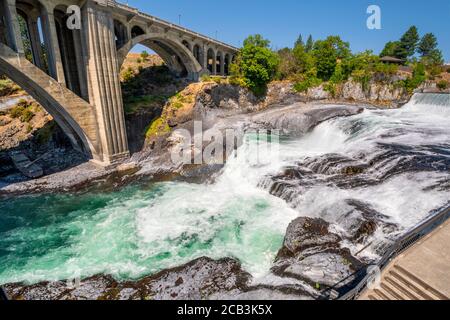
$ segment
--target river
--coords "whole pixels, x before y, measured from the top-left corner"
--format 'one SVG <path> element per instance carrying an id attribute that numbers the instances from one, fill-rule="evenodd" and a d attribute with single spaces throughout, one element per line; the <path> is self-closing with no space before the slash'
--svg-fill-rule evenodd
<path id="1" fill-rule="evenodd" d="M 283 138 L 268 143 L 278 143 L 279 153 L 259 154 L 265 160 L 263 165 L 255 165 L 249 159 L 258 140 L 251 137 L 227 163 L 219 175 L 209 183 L 198 184 L 182 182 L 141 183 L 128 186 L 118 191 L 71 194 L 45 194 L 2 199 L 0 203 L 0 284 L 22 281 L 35 282 L 88 276 L 101 273 L 110 274 L 119 279 L 134 279 L 185 263 L 202 256 L 214 258 L 233 257 L 241 261 L 244 269 L 258 279 L 267 275 L 282 244 L 286 229 L 290 222 L 299 216 L 320 217 L 330 222 L 334 232 L 344 235 L 349 232 L 346 218 L 350 212 L 348 200 L 358 201 L 383 215 L 383 219 L 396 227 L 379 230 L 364 243 L 346 243 L 353 252 L 373 242 L 362 256 L 366 259 L 378 259 L 378 244 L 390 241 L 421 221 L 433 211 L 447 204 L 450 198 L 450 103 L 448 96 L 416 95 L 407 106 L 394 110 L 365 109 L 363 113 L 354 116 L 329 120 L 319 125 L 311 132 L 300 138 Z M 360 174 L 342 175 L 342 167 L 350 164 L 363 170 Z M 301 174 L 289 179 L 281 174 L 288 168 L 296 168 Z M 278 183 L 281 187 L 274 191 L 274 183 Z"/>

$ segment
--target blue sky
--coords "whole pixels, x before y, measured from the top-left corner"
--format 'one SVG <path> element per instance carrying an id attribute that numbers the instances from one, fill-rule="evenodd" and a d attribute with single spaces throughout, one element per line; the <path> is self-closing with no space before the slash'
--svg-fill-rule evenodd
<path id="1" fill-rule="evenodd" d="M 446 61 L 450 63 L 450 0 L 329 0 L 279 0 L 275 1 L 263 0 L 234 0 L 222 1 L 200 0 L 128 0 L 128 4 L 145 12 L 177 24 L 181 14 L 181 25 L 212 37 L 218 34 L 218 39 L 239 47 L 249 34 L 259 33 L 271 40 L 272 46 L 276 49 L 292 45 L 300 32 L 306 40 L 309 33 L 317 40 L 331 34 L 340 36 L 346 41 L 350 42 L 352 50 L 356 52 L 370 49 L 377 53 L 381 51 L 387 41 L 399 39 L 404 32 L 412 25 L 416 25 L 421 35 L 428 32 L 432 32 L 437 36 L 440 48 L 443 52 Z M 366 11 L 368 6 L 373 4 L 380 6 L 382 15 L 382 30 L 370 30 L 365 26 L 368 15 Z M 136 47 L 134 51 L 142 50 L 142 47 Z M 126 0 L 119 1 L 126 4 Z"/>

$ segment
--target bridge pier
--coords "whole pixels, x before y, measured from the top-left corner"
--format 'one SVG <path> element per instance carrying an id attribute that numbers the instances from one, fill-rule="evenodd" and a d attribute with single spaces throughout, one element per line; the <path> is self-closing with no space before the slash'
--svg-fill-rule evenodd
<path id="1" fill-rule="evenodd" d="M 88 66 L 88 80 L 90 88 L 90 99 L 95 108 L 99 130 L 99 137 L 101 142 L 103 162 L 109 163 L 113 163 L 129 156 L 129 153 L 124 114 L 118 63 L 114 31 L 114 22 L 111 12 L 105 7 L 98 6 L 89 1 L 83 11 L 84 28 L 87 33 L 88 42 L 87 46 Z"/>
<path id="2" fill-rule="evenodd" d="M 16 0 L 6 0 L 4 4 L 4 8 L 3 8 L 5 15 L 7 27 L 7 39 L 9 46 L 19 54 L 24 54 L 24 50 L 20 32 L 20 28 L 17 16 Z"/>
<path id="3" fill-rule="evenodd" d="M 30 39 L 31 47 L 33 58 L 33 63 L 38 67 L 42 69 L 43 68 L 42 53 L 42 48 L 40 40 L 38 24 L 38 20 L 39 14 L 36 9 L 32 11 L 34 12 L 30 12 L 28 16 L 28 27 Z"/>
<path id="4" fill-rule="evenodd" d="M 47 49 L 48 65 L 50 75 L 62 85 L 66 85 L 64 70 L 62 60 L 61 53 L 58 41 L 56 28 L 54 14 L 54 6 L 48 3 L 43 6 L 42 24 L 44 36 L 45 45 Z"/>

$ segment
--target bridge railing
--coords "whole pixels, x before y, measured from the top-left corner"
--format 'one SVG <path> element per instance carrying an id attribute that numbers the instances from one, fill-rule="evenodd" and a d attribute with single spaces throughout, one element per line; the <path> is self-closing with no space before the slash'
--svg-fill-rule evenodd
<path id="1" fill-rule="evenodd" d="M 444 208 L 433 212 L 430 217 L 426 219 L 416 227 L 409 231 L 389 247 L 378 263 L 373 265 L 378 267 L 382 271 L 390 264 L 393 259 L 409 248 L 422 238 L 444 223 L 450 216 L 450 204 L 447 204 Z M 367 267 L 359 270 L 353 274 L 340 281 L 336 284 L 322 291 L 320 298 L 325 299 L 350 300 L 354 300 L 365 290 L 373 278 L 373 274 L 367 273 Z M 346 283 L 351 279 L 353 279 L 350 285 Z"/>
<path id="2" fill-rule="evenodd" d="M 116 7 L 123 10 L 130 11 L 134 12 L 135 14 L 147 19 L 149 19 L 161 25 L 172 28 L 190 35 L 200 38 L 209 42 L 217 44 L 237 52 L 239 49 L 235 47 L 218 40 L 201 34 L 181 26 L 159 18 L 143 12 L 139 11 L 139 9 L 131 7 L 127 5 L 113 0 L 108 0 L 108 6 Z"/>

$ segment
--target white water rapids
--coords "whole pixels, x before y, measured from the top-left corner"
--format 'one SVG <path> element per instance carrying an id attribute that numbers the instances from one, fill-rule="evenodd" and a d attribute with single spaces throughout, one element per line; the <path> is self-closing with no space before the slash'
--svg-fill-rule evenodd
<path id="1" fill-rule="evenodd" d="M 290 221 L 301 216 L 320 217 L 331 223 L 334 232 L 346 235 L 345 214 L 349 212 L 348 198 L 361 201 L 386 217 L 387 221 L 398 226 L 392 233 L 380 230 L 363 244 L 347 243 L 353 252 L 360 249 L 369 241 L 378 243 L 394 237 L 417 224 L 434 210 L 443 206 L 450 200 L 450 101 L 441 101 L 448 96 L 416 95 L 409 104 L 398 110 L 367 109 L 358 115 L 326 121 L 301 138 L 280 140 L 279 153 L 260 154 L 266 164 L 255 166 L 247 161 L 255 146 L 251 143 L 242 145 L 235 156 L 231 157 L 218 177 L 211 184 L 193 184 L 182 182 L 171 182 L 142 187 L 131 187 L 112 193 L 69 196 L 37 196 L 7 201 L 0 204 L 0 282 L 56 280 L 102 273 L 115 275 L 119 278 L 135 278 L 188 262 L 201 256 L 208 256 L 212 258 L 235 257 L 241 261 L 244 269 L 259 279 L 268 274 Z M 350 180 L 343 184 L 339 177 L 340 167 L 330 163 L 330 155 L 348 158 L 355 162 L 368 164 L 363 177 L 368 183 Z M 293 166 L 307 170 L 309 174 L 303 179 L 289 181 L 289 194 L 271 195 L 269 191 L 274 178 L 286 168 Z M 363 256 L 368 259 L 377 257 L 374 246 L 366 251 Z"/>

